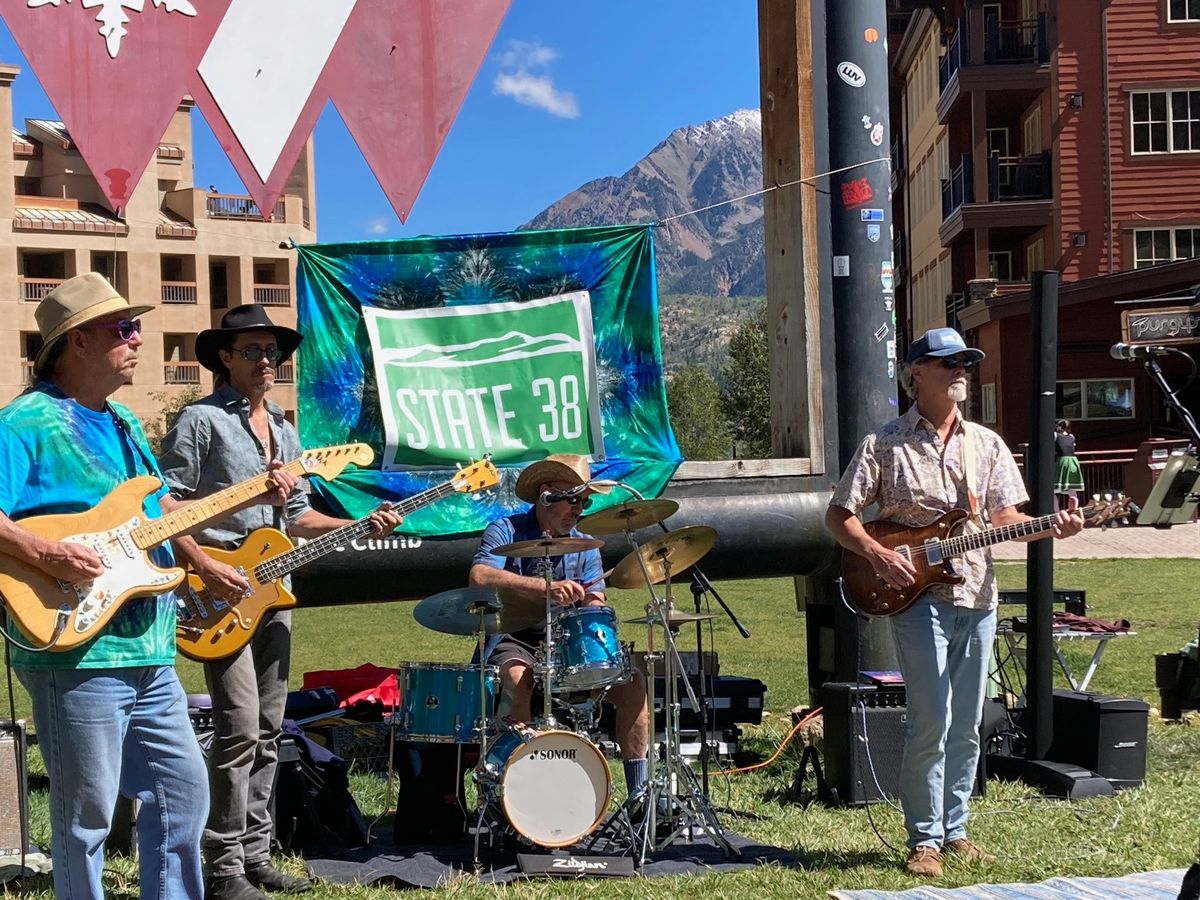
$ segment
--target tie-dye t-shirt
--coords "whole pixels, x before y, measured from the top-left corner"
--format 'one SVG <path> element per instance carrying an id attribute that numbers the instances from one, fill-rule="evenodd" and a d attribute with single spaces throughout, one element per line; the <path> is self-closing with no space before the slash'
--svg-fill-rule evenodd
<path id="1" fill-rule="evenodd" d="M 160 477 L 138 420 L 126 407 L 110 403 L 106 411 L 93 411 L 64 396 L 55 386 L 44 382 L 13 400 L 0 413 L 0 510 L 16 521 L 30 516 L 82 512 L 92 508 L 119 485 L 135 475 L 151 474 Z M 13 666 L 22 669 L 62 669 L 173 665 L 175 657 L 175 601 L 172 592 L 126 601 L 95 639 L 70 651 L 33 653 L 13 647 Z M 161 516 L 159 501 L 166 488 L 147 497 L 143 511 L 148 518 Z M 154 562 L 162 566 L 174 565 L 169 545 L 161 545 L 149 553 Z M 126 424 L 124 429 L 116 422 L 117 415 Z M 132 442 L 136 442 L 145 452 L 137 452 Z"/>

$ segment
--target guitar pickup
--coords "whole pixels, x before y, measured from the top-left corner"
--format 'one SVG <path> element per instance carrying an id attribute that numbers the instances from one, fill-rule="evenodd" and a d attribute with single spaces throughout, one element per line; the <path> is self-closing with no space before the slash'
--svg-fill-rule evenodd
<path id="1" fill-rule="evenodd" d="M 931 565 L 940 565 L 945 561 L 942 553 L 941 542 L 936 539 L 931 539 L 924 542 L 924 548 L 927 561 Z"/>

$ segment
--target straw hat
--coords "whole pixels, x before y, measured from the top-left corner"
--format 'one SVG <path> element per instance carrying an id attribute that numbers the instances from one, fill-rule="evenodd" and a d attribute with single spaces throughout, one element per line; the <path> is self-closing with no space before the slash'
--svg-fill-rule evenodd
<path id="1" fill-rule="evenodd" d="M 204 367 L 215 373 L 228 377 L 227 367 L 221 362 L 219 351 L 224 347 L 227 336 L 248 331 L 267 331 L 273 335 L 282 354 L 279 364 L 290 358 L 303 339 L 300 333 L 288 327 L 276 325 L 270 320 L 266 311 L 261 305 L 250 303 L 231 308 L 222 318 L 220 328 L 205 329 L 197 335 L 195 346 L 196 358 Z"/>
<path id="2" fill-rule="evenodd" d="M 44 344 L 34 359 L 33 373 L 39 377 L 56 344 L 72 329 L 111 314 L 121 312 L 132 318 L 154 310 L 153 306 L 132 306 L 116 290 L 102 274 L 89 272 L 68 279 L 51 291 L 39 302 L 34 315 Z"/>
<path id="3" fill-rule="evenodd" d="M 575 486 L 591 481 L 591 470 L 586 457 L 574 454 L 552 454 L 542 460 L 532 463 L 523 470 L 515 486 L 515 493 L 518 498 L 529 503 L 536 503 L 538 494 L 538 487 L 543 484 L 553 482 L 565 482 Z M 587 492 L 606 494 L 611 490 L 608 486 L 597 485 L 589 488 Z"/>

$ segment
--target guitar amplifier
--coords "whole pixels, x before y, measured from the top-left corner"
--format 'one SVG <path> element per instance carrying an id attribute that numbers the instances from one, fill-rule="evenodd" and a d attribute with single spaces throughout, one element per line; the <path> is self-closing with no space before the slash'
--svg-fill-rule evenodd
<path id="1" fill-rule="evenodd" d="M 21 854 L 23 843 L 28 844 L 28 800 L 26 770 L 26 755 L 27 751 L 24 721 L 0 720 L 0 857 Z"/>

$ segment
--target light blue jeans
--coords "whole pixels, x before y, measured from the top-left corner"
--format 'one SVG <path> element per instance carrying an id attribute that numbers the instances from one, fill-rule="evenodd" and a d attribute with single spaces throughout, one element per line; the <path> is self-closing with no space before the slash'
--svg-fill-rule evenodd
<path id="1" fill-rule="evenodd" d="M 134 667 L 117 669 L 18 671 L 17 675 L 31 696 L 38 743 L 49 776 L 54 888 L 57 898 L 103 898 L 104 848 L 119 795 L 138 799 L 142 803 L 137 819 L 141 897 L 163 900 L 195 900 L 203 896 L 200 842 L 209 802 L 205 764 L 188 718 L 186 697 L 173 667 Z"/>
<path id="2" fill-rule="evenodd" d="M 980 749 L 979 727 L 996 625 L 996 612 L 969 609 L 931 600 L 928 593 L 908 610 L 891 619 L 907 696 L 906 731 L 900 781 L 900 796 L 910 848 L 923 845 L 940 848 L 945 842 L 966 837 L 968 805 L 976 775 Z"/>

